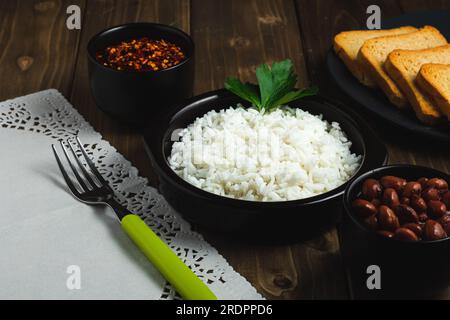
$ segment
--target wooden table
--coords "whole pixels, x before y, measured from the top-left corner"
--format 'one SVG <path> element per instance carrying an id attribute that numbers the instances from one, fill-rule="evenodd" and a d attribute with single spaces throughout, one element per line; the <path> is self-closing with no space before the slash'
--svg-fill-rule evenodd
<path id="1" fill-rule="evenodd" d="M 115 122 L 97 110 L 89 92 L 86 59 L 86 45 L 91 36 L 109 26 L 136 21 L 154 21 L 176 26 L 191 34 L 196 44 L 196 69 L 195 94 L 222 87 L 226 76 L 237 75 L 242 79 L 254 81 L 255 68 L 258 64 L 289 58 L 293 60 L 299 77 L 299 85 L 318 84 L 322 92 L 347 103 L 347 98 L 334 87 L 325 69 L 324 57 L 337 31 L 365 27 L 367 6 L 374 3 L 381 7 L 383 17 L 395 16 L 408 11 L 427 9 L 450 9 L 450 1 L 399 0 L 395 1 L 263 0 L 146 0 L 123 1 L 101 0 L 40 0 L 0 1 L 0 100 L 6 99 L 49 88 L 58 88 L 90 123 L 140 170 L 154 184 L 155 177 L 137 131 Z M 262 245 L 238 243 L 202 230 L 206 237 L 228 260 L 234 268 L 244 276 L 267 298 L 282 299 L 345 299 L 359 295 L 352 293 L 341 256 L 338 231 L 334 229 L 311 241 L 286 245 Z M 390 163 L 406 163 L 421 164 L 450 172 L 450 149 L 417 142 L 369 118 L 389 147 Z M 66 25 L 66 7 L 77 4 L 82 10 L 82 30 L 67 30 Z M 439 298 L 450 298 L 450 290 Z"/>

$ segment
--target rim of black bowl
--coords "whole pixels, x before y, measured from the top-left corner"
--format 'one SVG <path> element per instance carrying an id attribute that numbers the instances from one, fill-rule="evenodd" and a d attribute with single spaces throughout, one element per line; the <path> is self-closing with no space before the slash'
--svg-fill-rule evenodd
<path id="1" fill-rule="evenodd" d="M 350 194 L 355 185 L 368 178 L 372 177 L 374 174 L 389 170 L 403 169 L 407 168 L 412 169 L 425 170 L 436 173 L 437 175 L 446 177 L 447 180 L 450 181 L 450 176 L 446 173 L 436 169 L 428 167 L 416 165 L 402 164 L 398 164 L 394 165 L 388 165 L 382 166 L 372 170 L 367 171 L 348 183 L 347 187 L 345 189 L 343 200 L 344 211 L 351 220 L 355 224 L 362 230 L 368 234 L 372 235 L 377 238 L 383 241 L 401 243 L 407 245 L 424 245 L 432 243 L 438 243 L 448 241 L 450 241 L 450 236 L 442 239 L 436 240 L 405 241 L 394 239 L 390 239 L 382 236 L 364 226 L 361 222 L 353 213 L 350 203 Z"/>
<path id="2" fill-rule="evenodd" d="M 328 200 L 336 198 L 343 195 L 348 184 L 365 171 L 360 171 L 367 160 L 367 148 L 365 144 L 363 146 L 364 151 L 360 165 L 353 175 L 345 182 L 341 185 L 324 193 L 309 197 L 300 199 L 281 201 L 257 201 L 233 198 L 220 195 L 206 191 L 191 184 L 176 174 L 170 166 L 166 157 L 163 149 L 158 151 L 162 154 L 164 168 L 160 168 L 161 173 L 179 185 L 183 190 L 191 195 L 196 197 L 200 196 L 209 200 L 226 201 L 232 206 L 262 206 L 268 208 L 284 206 L 306 206 L 324 202 Z M 339 109 L 334 110 L 346 118 L 349 123 L 359 129 L 362 126 L 356 122 L 355 119 L 361 122 L 374 138 L 382 145 L 385 156 L 383 163 L 387 163 L 388 155 L 386 148 L 374 131 L 362 118 L 355 113 L 346 109 L 345 112 Z M 208 99 L 212 97 L 226 94 L 233 95 L 227 90 L 222 88 L 217 90 L 207 92 L 191 98 L 183 103 L 184 107 L 188 106 L 193 103 Z M 318 95 L 310 99 L 318 98 L 330 104 L 339 105 L 339 103 L 323 96 Z M 178 109 L 169 116 L 170 118 L 183 109 Z M 145 144 L 149 154 L 155 158 L 151 150 Z M 161 138 L 164 140 L 167 130 Z M 159 160 L 155 159 L 159 166 L 161 165 Z M 361 135 L 363 134 L 358 130 Z"/>
<path id="3" fill-rule="evenodd" d="M 149 22 L 136 22 L 132 23 L 127 23 L 106 28 L 102 30 L 93 36 L 91 38 L 88 42 L 86 49 L 88 54 L 88 58 L 97 65 L 103 69 L 119 73 L 147 74 L 152 73 L 161 73 L 172 70 L 181 66 L 191 60 L 194 55 L 195 49 L 195 45 L 193 40 L 191 36 L 182 30 L 178 28 L 164 24 Z M 117 70 L 107 67 L 100 63 L 92 54 L 92 50 L 90 49 L 94 42 L 101 36 L 106 33 L 110 32 L 114 32 L 118 30 L 133 27 L 158 27 L 166 29 L 179 34 L 180 37 L 184 37 L 188 42 L 191 47 L 190 55 L 187 55 L 183 61 L 178 64 L 168 68 L 155 71 L 145 71 L 123 70 Z"/>

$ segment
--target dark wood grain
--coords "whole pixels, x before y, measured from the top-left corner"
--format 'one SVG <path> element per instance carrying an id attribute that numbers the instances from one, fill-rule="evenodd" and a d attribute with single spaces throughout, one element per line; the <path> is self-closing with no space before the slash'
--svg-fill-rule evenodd
<path id="1" fill-rule="evenodd" d="M 335 34 L 343 30 L 362 28 L 365 24 L 367 5 L 374 4 L 380 5 L 383 18 L 395 16 L 410 11 L 432 9 L 450 9 L 450 0 L 383 0 L 379 1 L 361 0 L 345 1 L 313 0 L 70 0 L 45 0 L 39 1 L 13 0 L 0 2 L 0 73 L 2 77 L 0 88 L 0 100 L 6 99 L 53 87 L 61 91 L 87 120 L 149 179 L 152 184 L 156 181 L 138 132 L 112 120 L 96 108 L 89 92 L 85 48 L 91 36 L 109 26 L 136 21 L 151 21 L 174 25 L 192 34 L 196 43 L 196 71 L 195 92 L 199 93 L 223 87 L 223 81 L 228 76 L 238 76 L 243 80 L 255 81 L 254 70 L 259 63 L 291 58 L 299 75 L 299 85 L 318 84 L 322 92 L 346 103 L 352 103 L 350 99 L 337 90 L 329 78 L 325 66 L 324 59 Z M 340 252 L 340 245 L 337 231 L 333 229 L 312 240 L 288 245 L 250 244 L 205 230 L 199 230 L 228 260 L 233 267 L 244 276 L 267 298 L 280 299 L 332 299 L 349 297 L 346 274 Z M 381 135 L 389 148 L 390 162 L 421 164 L 450 172 L 450 148 L 406 136 L 361 111 Z M 83 12 L 82 31 L 70 31 L 65 26 L 67 5 L 78 4 Z M 450 299 L 450 290 L 435 298 Z M 362 297 L 355 292 L 353 298 Z"/>
<path id="2" fill-rule="evenodd" d="M 274 61 L 288 58 L 292 59 L 299 75 L 301 86 L 307 83 L 305 63 L 292 3 L 288 1 L 200 1 L 194 0 L 191 5 L 192 11 L 192 33 L 195 39 L 197 50 L 196 63 L 197 61 L 195 91 L 198 93 L 223 87 L 224 79 L 229 76 L 239 76 L 242 80 L 255 81 L 255 72 L 256 66 L 264 62 L 270 63 Z"/>
<path id="3" fill-rule="evenodd" d="M 256 66 L 261 63 L 289 58 L 293 60 L 299 77 L 299 86 L 308 85 L 308 79 L 301 36 L 298 31 L 298 23 L 296 19 L 294 3 L 280 0 L 276 1 L 221 1 L 193 0 L 191 7 L 191 31 L 197 47 L 197 61 L 195 89 L 198 93 L 223 87 L 224 79 L 228 76 L 239 76 L 242 80 L 255 81 L 254 74 Z M 295 244 L 290 246 L 244 245 L 237 243 L 224 242 L 220 236 L 215 236 L 203 231 L 208 239 L 230 262 L 238 270 L 254 284 L 259 291 L 269 298 L 286 299 L 311 298 L 345 298 L 347 294 L 342 266 L 339 256 L 339 245 L 336 232 L 334 230 L 310 242 Z"/>
<path id="4" fill-rule="evenodd" d="M 346 103 L 355 104 L 341 92 L 337 90 L 335 85 L 329 77 L 325 65 L 325 57 L 332 44 L 333 38 L 339 31 L 365 28 L 367 15 L 365 10 L 369 4 L 376 4 L 380 6 L 383 19 L 393 17 L 410 11 L 440 9 L 450 9 L 450 1 L 371 1 L 367 0 L 351 1 L 351 6 L 349 1 L 334 1 L 320 0 L 312 2 L 307 0 L 296 0 L 297 15 L 300 23 L 300 31 L 303 38 L 303 43 L 309 74 L 313 81 L 318 84 L 322 92 Z M 432 167 L 445 172 L 450 172 L 450 148 L 440 144 L 411 137 L 396 129 L 388 126 L 383 122 L 378 121 L 370 115 L 359 109 L 360 113 L 373 125 L 388 147 L 390 163 L 406 163 L 422 165 Z M 447 293 L 443 293 L 439 298 L 450 298 L 450 288 Z M 350 273 L 350 283 L 366 280 L 353 278 Z M 363 297 L 361 292 L 353 292 L 355 298 Z"/>
<path id="5" fill-rule="evenodd" d="M 138 1 L 125 1 L 97 0 L 88 2 L 85 13 L 77 65 L 76 66 L 73 87 L 69 96 L 72 103 L 85 118 L 115 147 L 131 161 L 139 170 L 141 174 L 149 178 L 153 184 L 156 179 L 150 165 L 139 132 L 127 126 L 114 121 L 97 109 L 90 94 L 88 82 L 86 46 L 90 38 L 95 34 L 108 27 L 125 23 L 140 21 L 165 23 L 189 31 L 189 1 L 182 0 Z"/>
<path id="6" fill-rule="evenodd" d="M 78 5 L 83 9 L 85 4 L 85 0 L 65 0 L 33 1 L 22 0 L 18 1 L 0 1 L 0 74 L 2 78 L 2 83 L 0 87 L 0 100 L 12 98 L 48 88 L 58 88 L 63 94 L 68 95 L 72 83 L 74 66 L 78 49 L 78 42 L 80 31 L 76 30 L 70 31 L 66 28 L 66 8 L 72 4 Z"/>
<path id="7" fill-rule="evenodd" d="M 309 75 L 314 83 L 318 83 L 322 88 L 325 84 L 327 88 L 332 87 L 329 83 L 329 77 L 326 70 L 324 61 L 327 52 L 331 47 L 334 36 L 341 31 L 366 28 L 366 21 L 367 17 L 366 10 L 369 5 L 376 4 L 380 6 L 383 17 L 399 14 L 402 12 L 399 4 L 395 1 L 390 0 L 378 1 L 363 0 L 355 1 L 345 1 L 341 0 L 335 1 L 319 0 L 315 1 L 303 0 L 296 0 L 296 9 L 306 57 Z"/>
<path id="8" fill-rule="evenodd" d="M 413 0 L 415 1 L 402 0 L 398 0 L 399 3 L 403 11 L 407 12 L 409 11 L 430 10 L 439 10 L 443 9 L 446 10 L 450 10 L 450 1 L 448 0 L 435 0 L 421 1 Z"/>

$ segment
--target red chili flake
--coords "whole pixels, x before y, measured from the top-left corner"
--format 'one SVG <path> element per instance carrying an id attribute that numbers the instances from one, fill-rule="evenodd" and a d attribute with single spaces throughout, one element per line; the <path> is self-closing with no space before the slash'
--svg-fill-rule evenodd
<path id="1" fill-rule="evenodd" d="M 175 66 L 186 58 L 180 47 L 163 39 L 159 40 L 152 40 L 145 37 L 122 42 L 119 44 L 107 47 L 102 51 L 96 53 L 96 59 L 105 66 L 120 71 L 156 71 L 169 68 Z"/>

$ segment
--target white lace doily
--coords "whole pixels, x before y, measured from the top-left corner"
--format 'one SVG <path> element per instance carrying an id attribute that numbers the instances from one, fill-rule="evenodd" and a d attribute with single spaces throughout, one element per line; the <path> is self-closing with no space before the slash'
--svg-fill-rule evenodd
<path id="1" fill-rule="evenodd" d="M 95 131 L 59 92 L 55 88 L 0 103 L 0 126 L 5 129 L 25 130 L 50 137 L 56 140 L 72 138 L 78 135 L 89 151 L 90 155 L 97 165 L 101 173 L 115 191 L 118 199 L 125 207 L 142 218 L 185 262 L 221 299 L 258 299 L 262 298 L 250 284 L 230 266 L 222 256 L 197 233 L 192 231 L 190 226 L 176 211 L 172 209 L 156 189 L 149 186 L 146 178 L 140 177 L 137 169 Z M 161 293 L 161 299 L 170 299 L 177 298 L 171 286 L 166 284 Z"/>

